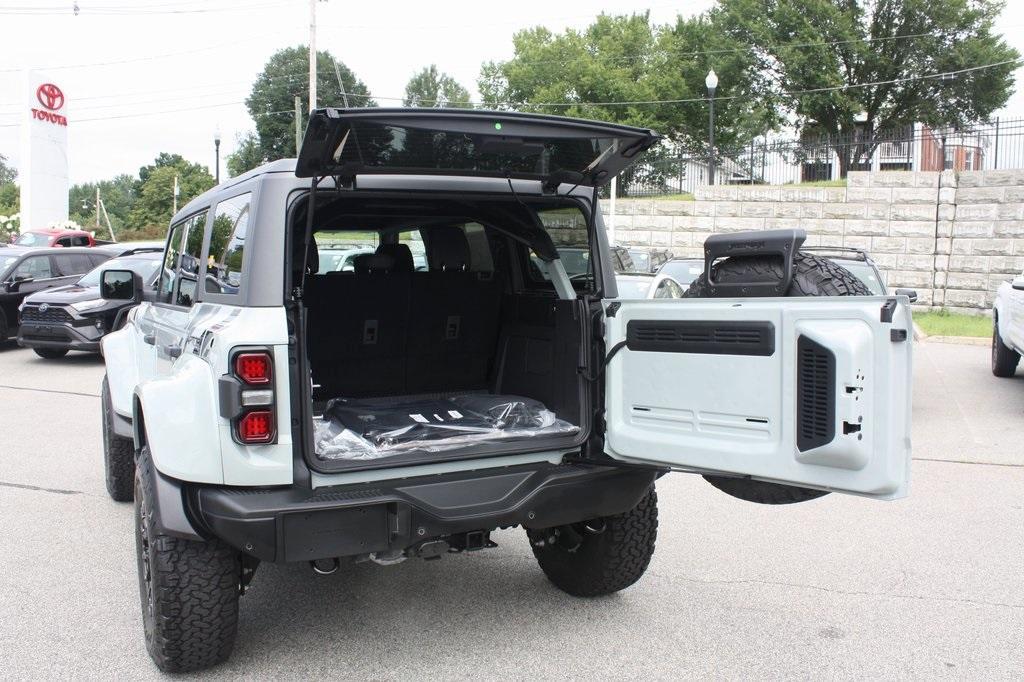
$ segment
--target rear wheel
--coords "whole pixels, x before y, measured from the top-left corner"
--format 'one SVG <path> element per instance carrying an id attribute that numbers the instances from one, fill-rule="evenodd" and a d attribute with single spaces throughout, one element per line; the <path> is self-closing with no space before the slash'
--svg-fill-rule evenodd
<path id="1" fill-rule="evenodd" d="M 829 259 L 798 252 L 794 256 L 792 281 L 785 295 L 790 297 L 805 296 L 837 296 L 872 295 L 866 285 L 849 271 Z M 718 489 L 738 499 L 764 504 L 789 504 L 813 500 L 829 493 L 824 491 L 752 480 L 708 475 L 703 477 Z M 752 257 L 748 258 L 729 258 L 713 266 L 714 280 L 722 283 L 737 282 L 778 281 L 783 278 L 782 261 L 771 257 Z M 711 297 L 712 293 L 703 274 L 691 283 L 685 297 Z"/>
<path id="2" fill-rule="evenodd" d="M 45 348 L 33 348 L 34 352 L 40 357 L 46 359 L 57 359 L 65 356 L 69 351 L 65 349 Z"/>
<path id="3" fill-rule="evenodd" d="M 163 672 L 186 672 L 204 669 L 226 660 L 231 653 L 237 629 L 241 569 L 238 552 L 219 540 L 192 541 L 163 534 L 153 502 L 155 474 L 148 447 L 140 449 L 135 485 L 136 549 L 146 648 L 157 667 Z"/>
<path id="4" fill-rule="evenodd" d="M 1005 345 L 999 332 L 998 321 L 998 316 L 993 316 L 993 328 L 991 362 L 992 373 L 996 376 L 1006 378 L 1014 375 L 1020 360 L 1020 354 Z"/>
<path id="5" fill-rule="evenodd" d="M 132 439 L 118 436 L 113 429 L 113 420 L 114 416 L 109 391 L 108 381 L 105 375 L 101 387 L 102 430 L 106 487 L 111 498 L 119 502 L 131 502 L 134 495 L 135 462 L 134 443 Z"/>
<path id="6" fill-rule="evenodd" d="M 652 487 L 637 506 L 622 514 L 554 529 L 528 529 L 527 533 L 537 561 L 549 580 L 558 588 L 571 595 L 583 597 L 598 596 L 617 592 L 635 583 L 644 573 L 654 552 L 658 521 L 656 492 Z"/>

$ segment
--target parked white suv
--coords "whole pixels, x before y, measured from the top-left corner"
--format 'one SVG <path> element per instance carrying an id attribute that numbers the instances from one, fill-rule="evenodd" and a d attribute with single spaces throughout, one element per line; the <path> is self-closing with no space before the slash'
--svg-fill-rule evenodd
<path id="1" fill-rule="evenodd" d="M 698 473 L 731 495 L 764 504 L 806 501 L 836 491 L 884 500 L 907 493 L 910 455 L 911 315 L 906 297 L 872 296 L 846 269 L 798 250 L 804 236 L 797 230 L 713 236 L 707 240 L 705 272 L 684 299 L 619 299 L 596 191 L 659 139 L 649 130 L 548 116 L 456 110 L 325 110 L 313 111 L 298 161 L 277 161 L 222 184 L 189 203 L 172 219 L 159 284 L 150 290 L 130 271 L 107 270 L 102 295 L 139 301 L 123 329 L 104 337 L 103 425 L 108 489 L 114 500 L 135 500 L 139 573 L 147 649 L 162 671 L 203 669 L 228 657 L 235 637 L 239 599 L 260 561 L 311 562 L 318 572 L 332 572 L 341 560 L 391 563 L 492 547 L 492 529 L 525 527 L 541 568 L 556 587 L 578 596 L 620 591 L 641 577 L 653 552 L 658 522 L 654 480 L 671 471 Z M 352 272 L 319 270 L 317 245 L 355 235 L 375 250 L 355 257 Z M 559 250 L 582 251 L 584 267 L 567 275 Z M 409 244 L 421 245 L 425 267 L 416 268 Z"/>
<path id="2" fill-rule="evenodd" d="M 1024 273 L 1010 281 L 1001 283 L 997 291 L 993 307 L 993 330 L 991 363 L 993 375 L 1000 377 L 1010 377 L 1015 374 L 1024 348 Z"/>

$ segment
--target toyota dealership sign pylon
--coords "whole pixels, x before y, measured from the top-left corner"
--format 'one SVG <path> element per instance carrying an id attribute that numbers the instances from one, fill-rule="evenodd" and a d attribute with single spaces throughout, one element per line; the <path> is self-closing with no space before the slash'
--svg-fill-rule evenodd
<path id="1" fill-rule="evenodd" d="M 68 133 L 67 96 L 58 83 L 38 72 L 30 71 L 26 73 L 25 108 L 23 113 L 19 172 L 21 229 L 42 228 L 54 223 L 66 221 L 69 215 L 68 196 L 69 190 L 67 140 Z"/>

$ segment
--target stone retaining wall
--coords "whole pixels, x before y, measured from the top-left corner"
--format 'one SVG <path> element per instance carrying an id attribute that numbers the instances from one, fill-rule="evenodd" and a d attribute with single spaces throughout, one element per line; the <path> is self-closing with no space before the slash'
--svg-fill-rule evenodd
<path id="1" fill-rule="evenodd" d="M 867 250 L 883 272 L 890 287 L 917 288 L 920 304 L 976 312 L 989 310 L 997 285 L 1024 270 L 1024 171 L 906 172 L 851 172 L 846 187 L 756 186 L 719 186 L 699 188 L 694 201 L 650 200 L 617 200 L 615 217 L 610 216 L 610 201 L 603 202 L 606 225 L 614 218 L 616 242 L 623 245 L 670 249 L 676 256 L 701 256 L 704 238 L 710 233 L 797 227 L 807 230 L 807 245 L 856 247 Z"/>

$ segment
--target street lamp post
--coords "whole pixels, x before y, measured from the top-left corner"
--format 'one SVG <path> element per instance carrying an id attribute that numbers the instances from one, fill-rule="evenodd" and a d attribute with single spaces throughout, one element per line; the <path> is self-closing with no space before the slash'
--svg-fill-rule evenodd
<path id="1" fill-rule="evenodd" d="M 716 168 L 714 128 L 714 100 L 715 92 L 719 82 L 717 75 L 713 69 L 708 72 L 705 80 L 705 84 L 708 90 L 709 104 L 709 158 L 708 175 L 709 185 L 715 185 L 715 172 Z"/>
<path id="2" fill-rule="evenodd" d="M 216 184 L 219 184 L 219 174 L 220 170 L 219 153 L 219 149 L 221 141 L 221 136 L 219 128 L 216 128 L 214 133 L 215 155 L 215 178 Z"/>

